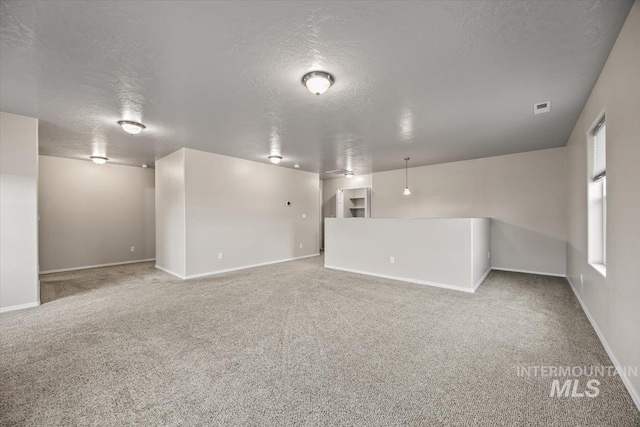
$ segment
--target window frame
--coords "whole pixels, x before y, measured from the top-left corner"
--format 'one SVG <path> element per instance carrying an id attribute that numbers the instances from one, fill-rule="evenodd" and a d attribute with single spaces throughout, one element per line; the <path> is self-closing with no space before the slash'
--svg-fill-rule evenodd
<path id="1" fill-rule="evenodd" d="M 607 221 L 607 188 L 606 175 L 601 178 L 602 182 L 602 263 L 606 268 L 607 260 Z"/>
<path id="2" fill-rule="evenodd" d="M 602 116 L 591 129 L 588 134 L 589 163 L 587 169 L 589 178 L 588 183 L 588 201 L 587 205 L 588 245 L 588 263 L 603 276 L 606 277 L 607 251 L 607 201 L 606 158 L 607 145 L 606 124 L 606 116 L 603 114 Z M 598 162 L 598 148 L 597 139 L 601 131 L 604 131 L 602 162 Z M 600 173 L 596 174 L 598 166 L 603 166 Z"/>

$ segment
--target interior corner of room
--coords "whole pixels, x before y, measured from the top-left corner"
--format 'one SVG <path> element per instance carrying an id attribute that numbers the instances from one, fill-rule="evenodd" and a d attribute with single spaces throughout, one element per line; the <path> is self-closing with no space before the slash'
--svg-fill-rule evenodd
<path id="1" fill-rule="evenodd" d="M 513 330 L 528 322 L 539 328 L 520 335 L 521 342 L 551 339 L 551 330 L 565 340 L 554 344 L 569 354 L 576 343 L 566 322 L 577 319 L 600 347 L 571 352 L 571 363 L 613 365 L 619 372 L 620 385 L 604 393 L 609 411 L 620 410 L 619 418 L 586 399 L 565 404 L 554 399 L 552 415 L 538 423 L 566 420 L 632 425 L 640 420 L 640 1 L 548 4 L 557 12 L 549 17 L 537 2 L 360 4 L 380 24 L 378 35 L 352 3 L 193 4 L 181 8 L 173 1 L 146 17 L 140 4 L 103 2 L 114 29 L 102 25 L 94 4 L 84 4 L 74 12 L 115 38 L 118 30 L 139 38 L 126 66 L 99 54 L 89 66 L 88 57 L 66 44 L 95 48 L 100 31 L 66 38 L 65 26 L 78 23 L 64 14 L 68 4 L 3 3 L 0 93 L 0 319 L 6 332 L 36 325 L 38 312 L 63 317 L 76 300 L 80 309 L 106 312 L 140 323 L 119 286 L 148 286 L 132 295 L 170 292 L 204 313 L 211 308 L 196 303 L 218 294 L 226 315 L 199 318 L 215 335 L 193 333 L 181 323 L 181 333 L 197 342 L 174 350 L 208 365 L 201 377 L 209 379 L 235 364 L 250 372 L 264 368 L 269 384 L 226 379 L 206 384 L 226 390 L 224 396 L 260 393 L 262 417 L 283 422 L 267 409 L 277 381 L 297 381 L 296 374 L 309 367 L 318 366 L 315 379 L 318 383 L 332 380 L 317 373 L 336 368 L 345 388 L 386 390 L 363 403 L 336 386 L 327 402 L 335 398 L 367 415 L 375 413 L 372 401 L 396 408 L 399 418 L 421 420 L 410 398 L 404 414 L 389 387 L 415 394 L 405 373 L 427 369 L 412 358 L 394 371 L 368 375 L 355 361 L 365 360 L 373 373 L 388 353 L 422 350 L 409 340 L 420 328 L 430 328 L 425 318 L 410 326 L 403 322 L 420 314 L 420 305 L 403 317 L 403 304 L 419 301 L 443 311 L 458 311 L 458 304 L 486 304 L 483 315 L 491 316 L 491 307 L 513 307 Z M 479 22 L 512 10 L 502 18 L 519 21 L 517 29 L 481 26 L 458 41 L 433 16 L 425 18 L 428 9 L 459 23 L 462 4 L 480 13 Z M 199 31 L 215 40 L 212 26 L 229 29 L 239 40 L 215 41 L 209 53 L 216 60 L 176 47 Z M 577 27 L 536 37 L 530 44 L 520 31 L 568 22 L 571 15 L 599 29 L 581 32 Z M 225 26 L 224 17 L 250 19 L 278 48 Z M 211 364 L 207 351 L 245 327 L 242 342 Z M 179 333 L 139 339 L 161 359 Z M 76 290 L 64 295 L 44 295 L 41 281 L 72 283 Z M 564 316 L 552 302 L 566 288 L 578 317 Z M 478 320 L 463 313 L 436 340 L 454 341 L 457 326 Z M 158 28 L 171 10 L 177 17 L 175 41 Z M 181 67 L 164 64 L 167 51 L 182 61 L 203 66 L 189 68 L 193 83 Z M 72 299 L 93 289 L 98 280 L 113 293 L 100 293 L 94 301 Z M 345 423 L 340 414 L 313 412 L 323 424 Z M 371 316 L 364 327 L 343 314 L 360 310 Z M 340 340 L 340 327 L 362 340 L 354 347 Z M 438 419 L 471 422 L 452 407 Z M 45 53 L 60 49 L 59 55 L 79 67 L 76 72 Z M 222 408 L 226 421 L 234 416 L 249 423 L 258 419 Z M 430 42 L 436 33 L 411 16 L 420 16 L 437 28 L 441 43 Z M 566 361 L 532 352 L 542 365 Z M 400 55 L 394 40 L 420 55 Z M 429 405 L 440 408 L 447 399 L 430 395 Z M 445 55 L 448 42 L 465 61 Z M 77 333 L 102 339 L 98 327 Z M 257 308 L 272 303 L 279 313 L 266 314 Z M 50 11 L 56 31 L 42 27 Z M 122 410 L 130 415 L 154 398 Z M 299 32 L 315 31 L 313 37 L 295 41 Z M 280 283 L 290 271 L 300 283 Z M 95 274 L 84 288 L 83 269 Z M 543 301 L 532 297 L 534 292 L 551 292 Z M 505 31 L 493 49 L 492 33 Z M 384 327 L 407 327 L 396 336 Z M 331 304 L 309 302 L 323 294 Z M 28 424 L 29 416 L 16 412 L 11 415 Z M 498 329 L 504 319 L 482 323 Z M 152 319 L 154 328 L 173 317 Z M 492 349 L 509 355 L 509 344 Z M 131 29 L 131 22 L 144 22 L 147 27 Z M 17 389 L 4 391 L 21 402 Z M 586 413 L 613 417 L 584 419 Z M 485 73 L 479 65 L 499 64 Z M 216 67 L 216 80 L 204 75 Z M 108 354 L 116 365 L 122 354 Z M 433 63 L 413 56 L 433 56 Z M 301 303 L 301 313 L 287 309 Z"/>

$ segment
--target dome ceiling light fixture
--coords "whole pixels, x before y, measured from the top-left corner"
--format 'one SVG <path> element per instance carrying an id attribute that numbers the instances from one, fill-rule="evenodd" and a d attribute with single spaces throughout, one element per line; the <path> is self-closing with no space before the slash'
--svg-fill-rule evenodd
<path id="1" fill-rule="evenodd" d="M 318 96 L 326 92 L 329 88 L 334 82 L 334 78 L 331 74 L 321 71 L 313 71 L 303 75 L 302 82 L 311 93 Z"/>
<path id="2" fill-rule="evenodd" d="M 271 155 L 267 158 L 274 164 L 278 164 L 282 161 L 283 157 L 278 155 Z"/>
<path id="3" fill-rule="evenodd" d="M 132 135 L 136 135 L 142 132 L 146 127 L 146 126 L 140 123 L 133 121 L 125 120 L 121 120 L 117 122 L 120 125 L 124 131 Z"/>
<path id="4" fill-rule="evenodd" d="M 90 158 L 94 163 L 98 165 L 102 165 L 106 163 L 109 159 L 105 157 L 99 156 L 90 156 Z"/>

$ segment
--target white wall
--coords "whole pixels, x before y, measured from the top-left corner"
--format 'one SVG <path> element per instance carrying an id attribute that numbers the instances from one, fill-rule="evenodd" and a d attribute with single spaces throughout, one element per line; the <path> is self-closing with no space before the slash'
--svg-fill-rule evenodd
<path id="1" fill-rule="evenodd" d="M 185 196 L 186 192 L 185 181 L 185 149 L 181 149 L 155 162 L 156 206 L 156 267 L 162 269 L 183 278 L 186 274 L 186 205 Z"/>
<path id="2" fill-rule="evenodd" d="M 485 275 L 491 267 L 490 251 L 491 249 L 491 220 L 487 218 L 474 218 L 471 223 L 472 227 L 471 235 L 472 237 L 472 283 L 477 286 L 481 280 L 483 280 Z"/>
<path id="3" fill-rule="evenodd" d="M 471 219 L 467 218 L 445 219 L 395 219 L 387 218 L 367 219 L 345 218 L 332 219 L 325 219 L 326 234 L 325 267 L 451 288 L 472 293 L 475 284 L 489 269 L 485 250 L 489 245 L 489 219 Z M 484 264 L 484 271 L 476 277 L 476 268 L 480 269 Z M 475 249 L 484 251 L 480 255 L 472 253 Z M 477 259 L 483 260 L 474 267 L 473 262 Z M 474 243 L 474 239 L 487 241 Z M 394 257 L 394 262 L 390 263 L 390 257 Z"/>
<path id="4" fill-rule="evenodd" d="M 372 216 L 377 218 L 392 217 L 421 217 L 426 218 L 449 217 L 492 217 L 491 232 L 491 258 L 493 267 L 549 274 L 564 275 L 566 266 L 566 181 L 565 148 L 552 149 L 414 168 L 409 168 L 409 184 L 412 193 L 409 197 L 401 195 L 405 185 L 405 170 L 397 170 L 374 173 L 372 179 Z"/>
<path id="5" fill-rule="evenodd" d="M 80 268 L 90 266 L 150 259 L 155 258 L 155 229 L 154 174 L 153 170 L 136 167 L 107 164 L 99 166 L 90 161 L 44 156 L 39 157 L 39 251 L 41 272 Z M 131 252 L 130 247 L 136 248 Z"/>
<path id="6" fill-rule="evenodd" d="M 0 112 L 0 312 L 39 304 L 37 202 L 38 149 L 38 119 Z"/>
<path id="7" fill-rule="evenodd" d="M 640 135 L 640 2 L 635 2 L 597 82 L 570 137 L 567 147 L 568 177 L 568 227 L 567 274 L 585 309 L 613 357 L 623 366 L 640 366 Z M 588 159 L 587 150 L 589 133 L 603 113 L 606 113 L 607 215 L 607 259 L 606 278 L 587 263 L 587 213 Z M 640 409 L 640 377 L 630 377 L 626 381 Z"/>
<path id="8" fill-rule="evenodd" d="M 324 248 L 324 218 L 336 218 L 336 191 L 339 189 L 356 188 L 371 187 L 372 183 L 372 177 L 371 173 L 366 175 L 357 175 L 350 179 L 344 177 L 340 178 L 328 179 L 322 181 L 322 207 L 321 230 L 321 248 Z"/>
<path id="9" fill-rule="evenodd" d="M 156 163 L 158 210 L 157 214 L 160 227 L 160 218 L 171 218 L 172 222 L 168 229 L 180 231 L 183 227 L 185 244 L 183 254 L 185 260 L 184 267 L 168 268 L 158 256 L 158 265 L 170 270 L 180 276 L 190 277 L 317 254 L 319 246 L 320 187 L 318 174 L 188 149 L 183 149 Z M 180 240 L 180 236 L 166 238 L 157 233 L 158 254 L 167 252 L 172 241 Z M 177 208 L 173 215 L 164 212 L 172 208 Z M 179 257 L 181 248 L 177 246 L 175 254 Z M 181 211 L 184 205 L 184 221 Z M 178 176 L 184 170 L 184 177 Z"/>

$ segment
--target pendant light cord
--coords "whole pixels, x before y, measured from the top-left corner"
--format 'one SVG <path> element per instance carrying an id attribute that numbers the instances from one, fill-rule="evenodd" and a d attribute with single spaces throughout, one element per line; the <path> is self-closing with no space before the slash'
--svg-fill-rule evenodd
<path id="1" fill-rule="evenodd" d="M 410 158 L 408 157 L 407 157 L 404 159 L 406 163 L 405 172 L 405 187 L 408 188 L 408 162 Z"/>

